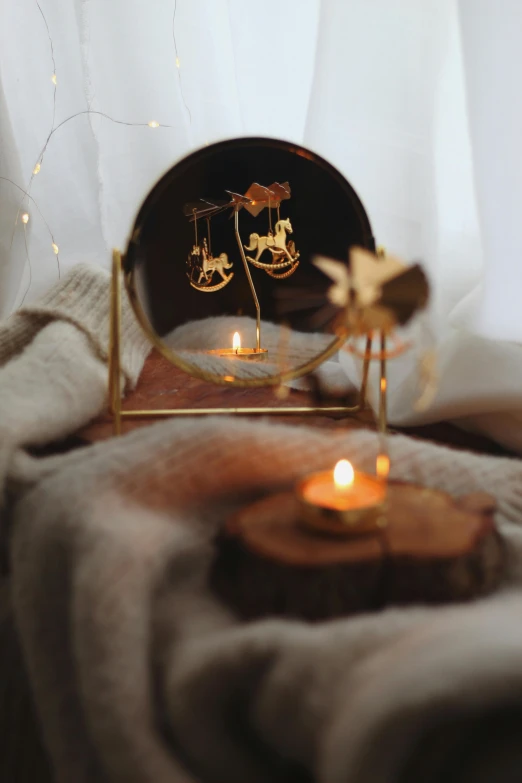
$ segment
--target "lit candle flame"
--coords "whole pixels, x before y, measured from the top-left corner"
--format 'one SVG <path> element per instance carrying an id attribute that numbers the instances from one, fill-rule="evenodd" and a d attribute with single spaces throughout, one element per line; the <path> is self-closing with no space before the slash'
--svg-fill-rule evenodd
<path id="1" fill-rule="evenodd" d="M 237 352 L 241 347 L 241 341 L 240 336 L 238 332 L 234 332 L 232 344 L 233 350 Z"/>
<path id="2" fill-rule="evenodd" d="M 334 469 L 334 482 L 337 490 L 346 490 L 354 483 L 354 470 L 351 464 L 348 460 L 343 459 L 338 462 L 337 463 Z"/>

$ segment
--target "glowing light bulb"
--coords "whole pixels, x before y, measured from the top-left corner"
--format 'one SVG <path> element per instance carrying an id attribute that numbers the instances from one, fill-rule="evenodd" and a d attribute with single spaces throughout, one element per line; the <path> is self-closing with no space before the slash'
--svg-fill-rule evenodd
<path id="1" fill-rule="evenodd" d="M 27 224 L 29 220 L 29 214 L 27 213 L 23 213 L 21 217 L 22 222 L 25 224 Z"/>
<path id="2" fill-rule="evenodd" d="M 240 336 L 238 332 L 235 332 L 233 336 L 232 346 L 234 351 L 238 352 L 240 350 L 241 346 L 241 341 Z"/>
<path id="3" fill-rule="evenodd" d="M 179 70 L 180 66 L 180 61 L 179 57 L 176 57 L 176 66 Z"/>
<path id="4" fill-rule="evenodd" d="M 59 251 L 59 248 L 55 242 L 52 243 L 52 248 L 55 254 L 58 255 Z"/>
<path id="5" fill-rule="evenodd" d="M 159 127 L 159 123 L 157 121 L 153 120 L 152 120 L 148 122 L 148 126 L 152 128 L 156 128 Z"/>
<path id="6" fill-rule="evenodd" d="M 41 170 L 41 166 L 40 163 L 37 163 L 34 168 L 33 171 L 33 175 L 37 175 L 40 171 Z"/>
<path id="7" fill-rule="evenodd" d="M 52 83 L 55 85 L 57 84 L 57 80 L 56 73 L 54 73 L 51 78 Z"/>
<path id="8" fill-rule="evenodd" d="M 337 490 L 346 490 L 354 483 L 354 470 L 351 464 L 348 460 L 343 459 L 338 462 L 337 463 L 334 469 L 334 483 Z"/>

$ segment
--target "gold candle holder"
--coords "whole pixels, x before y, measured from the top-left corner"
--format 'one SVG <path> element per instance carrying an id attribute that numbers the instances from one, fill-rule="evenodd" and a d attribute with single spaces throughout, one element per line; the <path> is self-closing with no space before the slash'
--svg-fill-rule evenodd
<path id="1" fill-rule="evenodd" d="M 381 478 L 354 471 L 348 460 L 340 460 L 333 471 L 325 471 L 307 476 L 297 484 L 296 491 L 300 509 L 300 521 L 303 526 L 316 532 L 328 533 L 339 536 L 352 536 L 382 530 L 387 524 L 384 512 L 386 496 L 387 482 Z"/>
<path id="2" fill-rule="evenodd" d="M 204 352 L 212 355 L 216 355 L 223 358 L 227 358 L 260 361 L 265 361 L 268 355 L 268 349 L 244 348 L 239 349 L 216 349 Z"/>
<path id="3" fill-rule="evenodd" d="M 260 348 L 245 348 L 241 347 L 241 341 L 239 333 L 235 332 L 233 336 L 232 347 L 227 349 L 215 349 L 205 352 L 212 355 L 217 355 L 224 358 L 241 359 L 245 360 L 262 361 L 266 360 L 268 353 L 268 349 Z"/>

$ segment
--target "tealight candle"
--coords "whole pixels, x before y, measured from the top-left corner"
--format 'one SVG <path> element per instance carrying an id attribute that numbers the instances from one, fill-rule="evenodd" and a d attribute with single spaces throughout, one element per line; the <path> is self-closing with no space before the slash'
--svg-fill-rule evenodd
<path id="1" fill-rule="evenodd" d="M 302 480 L 297 487 L 297 493 L 300 504 L 303 524 L 312 529 L 343 535 L 353 535 L 378 529 L 387 526 L 383 507 L 386 495 L 386 480 L 355 471 L 347 460 L 340 460 L 334 470 L 313 474 Z"/>
<path id="2" fill-rule="evenodd" d="M 240 334 L 235 332 L 232 339 L 232 348 L 228 349 L 218 349 L 210 350 L 206 353 L 217 355 L 224 358 L 234 358 L 259 361 L 265 360 L 268 354 L 268 350 L 263 348 L 242 348 Z"/>

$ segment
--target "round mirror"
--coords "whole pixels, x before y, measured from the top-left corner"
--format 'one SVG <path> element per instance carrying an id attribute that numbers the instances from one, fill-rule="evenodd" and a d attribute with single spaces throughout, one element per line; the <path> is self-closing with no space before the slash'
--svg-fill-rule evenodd
<path id="1" fill-rule="evenodd" d="M 168 359 L 192 375 L 218 383 L 251 386 L 274 384 L 305 374 L 338 349 L 347 336 L 344 315 L 328 301 L 327 291 L 332 282 L 312 262 L 317 255 L 348 263 L 349 248 L 354 245 L 375 249 L 369 220 L 354 189 L 335 168 L 314 153 L 293 144 L 273 139 L 245 138 L 212 144 L 179 161 L 154 187 L 140 209 L 124 258 L 125 281 L 134 309 L 151 340 Z"/>

